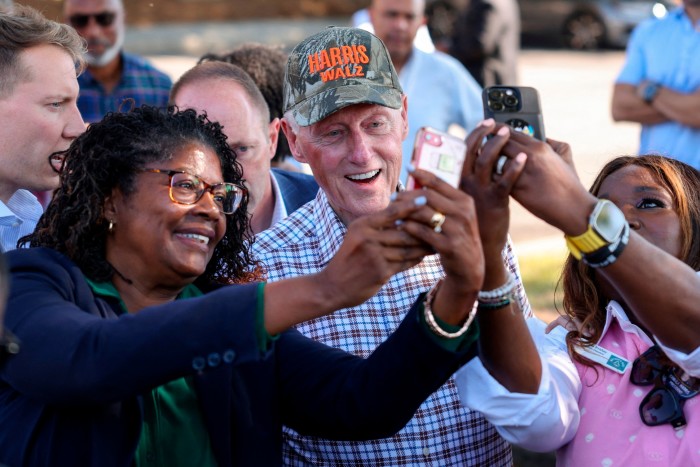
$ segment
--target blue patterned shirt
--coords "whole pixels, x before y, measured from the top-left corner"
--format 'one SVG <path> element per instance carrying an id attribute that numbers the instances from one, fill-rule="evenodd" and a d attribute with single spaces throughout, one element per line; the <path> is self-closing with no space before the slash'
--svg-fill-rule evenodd
<path id="1" fill-rule="evenodd" d="M 118 112 L 125 99 L 132 98 L 135 102 L 134 106 L 138 107 L 145 104 L 158 107 L 163 107 L 167 105 L 172 82 L 168 75 L 158 70 L 144 59 L 135 55 L 122 52 L 123 67 L 120 81 L 110 94 L 106 93 L 103 87 L 92 75 L 87 68 L 78 78 L 80 89 L 78 101 L 78 107 L 85 122 L 92 123 L 99 121 L 109 112 Z M 132 109 L 130 105 L 125 104 L 124 110 Z"/>
<path id="2" fill-rule="evenodd" d="M 301 435 L 285 426 L 283 452 L 285 465 L 420 465 L 425 466 L 512 465 L 510 447 L 480 413 L 461 407 L 455 382 L 451 379 L 425 401 L 408 424 L 392 438 L 369 441 L 335 441 Z M 302 333 L 316 340 L 365 358 L 397 328 L 421 292 L 427 291 L 444 274 L 436 255 L 426 258 L 418 265 L 391 278 L 373 298 L 356 307 L 340 310 L 331 315 L 309 321 L 296 326 Z M 319 190 L 317 197 L 268 230 L 257 235 L 253 249 L 254 254 L 266 267 L 269 281 L 318 272 L 324 268 L 339 249 L 347 230 L 330 206 L 323 191 Z M 526 316 L 532 313 L 521 283 L 517 261 L 508 245 L 504 251 L 504 259 L 518 281 L 518 298 Z"/>
<path id="3" fill-rule="evenodd" d="M 6 204 L 0 201 L 0 245 L 3 251 L 8 251 L 16 249 L 18 239 L 31 233 L 35 230 L 37 222 L 43 213 L 43 208 L 35 196 L 30 192 L 21 188 L 15 192 Z"/>

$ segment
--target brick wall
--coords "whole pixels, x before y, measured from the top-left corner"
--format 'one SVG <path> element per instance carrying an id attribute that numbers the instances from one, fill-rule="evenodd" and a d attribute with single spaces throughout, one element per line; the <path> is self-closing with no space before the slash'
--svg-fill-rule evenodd
<path id="1" fill-rule="evenodd" d="M 348 16 L 355 11 L 368 5 L 371 0 L 124 0 L 127 13 L 127 23 L 137 25 L 144 25 L 157 23 L 180 22 L 241 20 L 256 18 L 292 18 L 338 16 Z M 16 0 L 15 3 L 30 5 L 40 10 L 50 19 L 61 20 L 61 0 Z"/>

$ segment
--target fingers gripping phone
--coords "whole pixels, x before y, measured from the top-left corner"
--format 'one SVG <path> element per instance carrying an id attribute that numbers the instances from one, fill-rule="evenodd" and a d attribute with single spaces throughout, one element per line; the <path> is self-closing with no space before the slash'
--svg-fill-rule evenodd
<path id="1" fill-rule="evenodd" d="M 497 122 L 504 123 L 521 132 L 540 140 L 545 141 L 545 136 L 543 120 L 539 96 L 537 90 L 531 87 L 503 86 L 494 86 L 483 89 L 482 97 L 485 118 L 492 118 Z"/>
<path id="2" fill-rule="evenodd" d="M 433 173 L 454 187 L 458 187 L 467 146 L 465 141 L 455 136 L 427 127 L 422 127 L 417 131 L 412 158 L 413 166 Z M 421 188 L 420 184 L 410 175 L 407 182 L 407 190 Z"/>

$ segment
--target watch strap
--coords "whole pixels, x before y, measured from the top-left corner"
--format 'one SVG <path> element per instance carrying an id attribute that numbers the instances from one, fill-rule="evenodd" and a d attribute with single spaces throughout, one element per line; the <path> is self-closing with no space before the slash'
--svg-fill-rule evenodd
<path id="1" fill-rule="evenodd" d="M 655 82 L 648 82 L 643 89 L 643 100 L 647 103 L 651 103 L 657 95 L 660 89 L 660 85 Z"/>
<path id="2" fill-rule="evenodd" d="M 565 236 L 567 246 L 577 259 L 580 259 L 581 254 L 591 253 L 609 244 L 596 232 L 591 224 L 589 224 L 587 230 L 583 234 L 573 237 L 569 236 Z"/>
<path id="3" fill-rule="evenodd" d="M 590 254 L 583 255 L 581 259 L 587 265 L 594 268 L 602 268 L 613 264 L 619 257 L 629 242 L 630 230 L 629 224 L 625 224 L 622 232 L 620 236 L 616 241 L 609 245 L 607 245 L 596 251 Z"/>

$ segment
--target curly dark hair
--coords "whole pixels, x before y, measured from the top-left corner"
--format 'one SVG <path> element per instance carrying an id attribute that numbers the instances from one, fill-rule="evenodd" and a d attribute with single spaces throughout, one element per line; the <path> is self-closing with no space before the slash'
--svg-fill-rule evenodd
<path id="1" fill-rule="evenodd" d="M 680 259 L 697 271 L 700 270 L 700 172 L 688 165 L 677 160 L 657 155 L 646 155 L 642 156 L 623 156 L 615 158 L 605 165 L 590 188 L 590 192 L 597 196 L 603 182 L 612 174 L 628 166 L 636 166 L 648 170 L 662 186 L 668 190 L 673 199 L 673 207 L 679 218 L 681 230 L 681 246 Z M 596 279 L 595 270 L 569 255 L 565 263 L 560 283 L 564 293 L 563 302 L 564 312 L 568 317 L 578 319 L 592 335 L 586 337 L 577 332 L 570 332 L 566 337 L 570 355 L 583 365 L 593 366 L 590 360 L 581 357 L 573 351 L 574 346 L 590 346 L 599 341 L 605 324 L 606 316 L 606 307 L 608 300 Z"/>
<path id="2" fill-rule="evenodd" d="M 219 158 L 224 181 L 242 185 L 242 170 L 218 123 L 210 122 L 205 115 L 199 115 L 193 110 L 179 111 L 175 106 L 164 109 L 144 106 L 125 113 L 108 113 L 101 122 L 93 124 L 65 150 L 59 186 L 34 232 L 20 240 L 34 247 L 48 247 L 64 253 L 76 263 L 87 277 L 96 281 L 109 281 L 116 272 L 106 259 L 106 242 L 108 234 L 108 223 L 104 214 L 106 198 L 117 188 L 127 197 L 134 192 L 136 177 L 145 166 L 172 158 L 178 149 L 194 141 L 212 148 Z M 252 259 L 248 249 L 250 244 L 246 194 L 239 208 L 234 214 L 226 216 L 226 233 L 217 245 L 205 272 L 197 281 L 201 284 L 246 282 L 258 278 L 257 265 Z"/>

